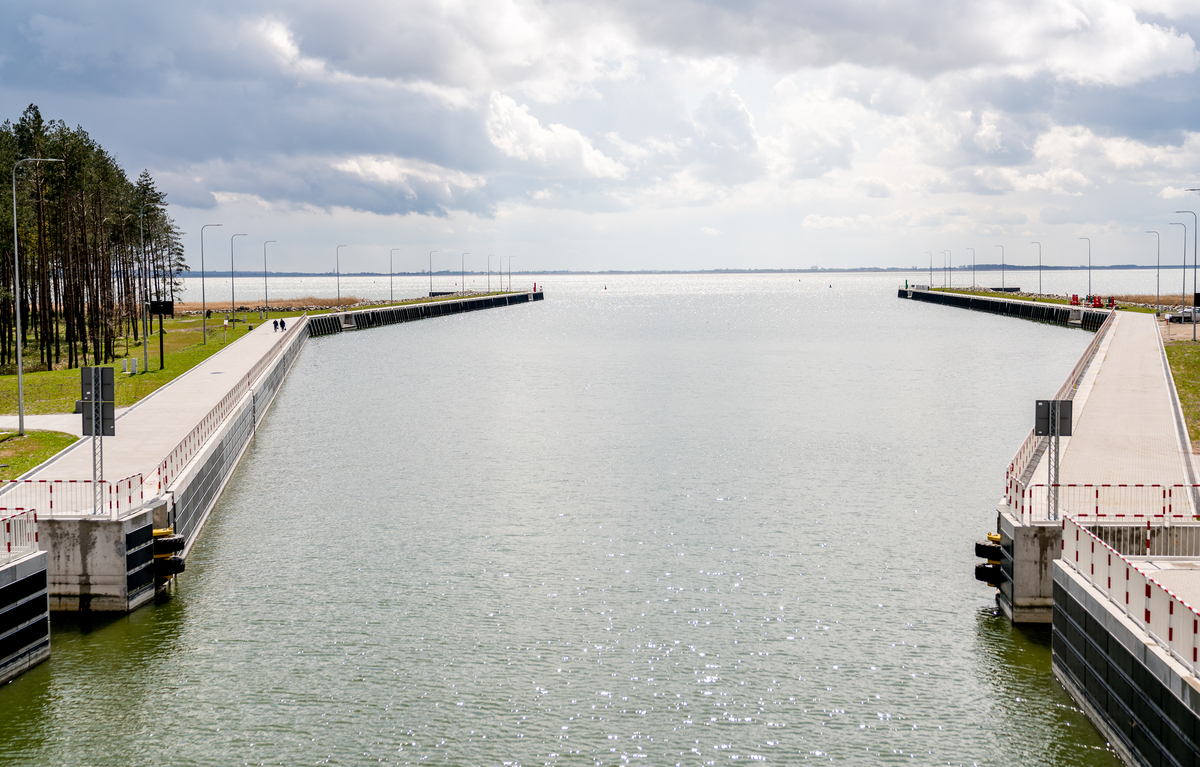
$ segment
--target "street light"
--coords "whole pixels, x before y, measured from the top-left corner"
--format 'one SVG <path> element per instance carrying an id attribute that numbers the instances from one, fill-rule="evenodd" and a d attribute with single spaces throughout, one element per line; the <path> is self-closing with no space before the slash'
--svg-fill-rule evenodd
<path id="1" fill-rule="evenodd" d="M 206 345 L 206 319 L 207 315 L 206 306 L 205 283 L 204 250 L 204 241 L 203 239 L 204 229 L 210 227 L 219 227 L 224 225 L 217 222 L 217 224 L 207 224 L 202 226 L 200 234 L 201 250 L 201 265 L 202 287 L 202 345 Z"/>
<path id="2" fill-rule="evenodd" d="M 975 265 L 975 248 L 964 248 L 972 252 L 972 291 L 976 290 Z"/>
<path id="3" fill-rule="evenodd" d="M 1194 294 L 1198 290 L 1197 285 L 1196 248 L 1197 240 L 1198 218 L 1196 213 L 1192 211 L 1175 211 L 1176 214 L 1188 213 L 1192 215 L 1194 220 L 1193 233 L 1194 237 L 1193 250 L 1194 267 L 1193 280 L 1193 290 Z M 1193 302 L 1193 341 L 1196 341 L 1195 306 L 1195 299 Z M 1185 240 L 1186 238 L 1186 228 L 1185 230 Z M 1186 271 L 1186 261 L 1185 263 L 1185 273 Z"/>
<path id="4" fill-rule="evenodd" d="M 236 332 L 236 307 L 235 284 L 234 255 L 234 246 L 233 241 L 236 236 L 249 236 L 244 233 L 239 233 L 231 236 L 231 302 L 230 317 L 234 324 L 234 329 Z"/>
<path id="5" fill-rule="evenodd" d="M 64 162 L 60 159 L 44 158 L 28 158 L 17 161 L 14 165 L 12 172 L 13 207 L 14 267 L 14 281 L 16 326 L 16 338 L 18 389 L 19 435 L 24 437 L 23 398 L 23 341 L 21 321 L 21 312 L 22 306 L 19 275 L 16 187 L 15 182 L 15 174 L 18 167 L 24 163 L 51 162 Z"/>
<path id="6" fill-rule="evenodd" d="M 393 248 L 389 253 L 389 280 L 390 302 L 394 304 L 394 290 L 393 275 L 394 271 L 393 266 L 393 254 L 400 248 Z"/>
<path id="7" fill-rule="evenodd" d="M 1160 296 L 1161 282 L 1160 274 L 1161 264 L 1161 236 L 1159 232 L 1155 230 L 1148 230 L 1144 233 L 1152 233 L 1156 235 L 1156 318 L 1161 312 L 1161 300 Z"/>
<path id="8" fill-rule="evenodd" d="M 929 280 L 929 288 L 932 292 L 933 288 L 932 276 L 933 260 L 933 252 L 926 252 L 930 257 Z"/>
<path id="9" fill-rule="evenodd" d="M 437 252 L 439 252 L 435 250 L 430 252 L 429 259 L 429 266 L 430 288 L 430 296 L 431 298 L 433 293 L 432 270 L 432 254 Z"/>
<path id="10" fill-rule="evenodd" d="M 340 311 L 340 247 L 346 247 L 346 245 L 338 245 L 335 249 L 335 270 L 337 282 L 337 306 Z"/>
<path id="11" fill-rule="evenodd" d="M 942 252 L 945 253 L 947 258 L 947 266 L 945 272 L 947 276 L 947 287 L 952 288 L 952 256 L 950 250 L 946 250 Z"/>
<path id="12" fill-rule="evenodd" d="M 1038 294 L 1041 295 L 1042 293 L 1042 244 L 1039 242 L 1032 242 L 1029 244 L 1034 244 L 1038 245 L 1039 251 L 1039 256 L 1038 260 L 1039 268 L 1039 287 Z"/>
<path id="13" fill-rule="evenodd" d="M 1002 293 L 1006 286 L 1005 279 L 1005 270 L 1004 247 L 1001 245 L 994 245 L 1001 249 L 1002 257 Z"/>
<path id="14" fill-rule="evenodd" d="M 1183 312 L 1186 310 L 1186 225 L 1179 222 L 1169 222 L 1169 225 L 1177 225 L 1184 228 L 1183 237 L 1184 252 L 1183 265 L 1183 284 L 1181 288 L 1181 321 Z M 1195 319 L 1195 312 L 1193 309 L 1193 322 Z"/>
<path id="15" fill-rule="evenodd" d="M 1089 237 L 1080 237 L 1077 239 L 1086 240 L 1088 243 L 1088 295 L 1090 298 L 1092 294 L 1091 275 L 1091 241 Z M 1185 231 L 1185 248 L 1186 246 L 1186 229 Z"/>
<path id="16" fill-rule="evenodd" d="M 464 252 L 466 253 L 462 253 L 460 264 L 460 290 L 465 294 L 465 255 L 469 254 L 469 252 Z"/>
<path id="17" fill-rule="evenodd" d="M 488 258 L 488 277 L 487 290 L 490 295 L 490 260 L 495 254 L 489 254 L 487 258 Z"/>
<path id="18" fill-rule="evenodd" d="M 270 240 L 264 242 L 264 246 L 263 250 L 264 256 L 264 304 L 266 308 L 267 316 L 269 319 L 269 303 L 267 277 L 267 251 L 266 244 L 278 241 Z"/>

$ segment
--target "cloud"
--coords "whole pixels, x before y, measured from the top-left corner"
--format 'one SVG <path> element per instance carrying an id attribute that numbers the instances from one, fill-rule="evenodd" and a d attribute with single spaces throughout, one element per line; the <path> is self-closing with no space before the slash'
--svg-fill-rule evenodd
<path id="1" fill-rule="evenodd" d="M 707 236 L 712 237 L 718 237 L 722 235 L 721 231 L 714 228 L 705 226 L 706 227 L 701 227 L 700 231 Z"/>
<path id="2" fill-rule="evenodd" d="M 627 173 L 627 168 L 594 148 L 591 142 L 578 131 L 560 124 L 552 124 L 546 129 L 530 114 L 527 105 L 519 105 L 511 98 L 494 92 L 490 100 L 486 123 L 487 134 L 492 144 L 508 157 L 530 163 L 555 176 L 622 179 Z"/>

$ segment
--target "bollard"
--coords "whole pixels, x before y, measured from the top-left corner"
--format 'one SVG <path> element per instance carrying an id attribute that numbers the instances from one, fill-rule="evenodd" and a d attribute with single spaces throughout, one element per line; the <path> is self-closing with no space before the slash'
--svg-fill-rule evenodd
<path id="1" fill-rule="evenodd" d="M 129 361 L 126 357 L 126 359 L 123 359 L 123 373 L 127 374 L 129 371 Z"/>
<path id="2" fill-rule="evenodd" d="M 138 361 L 136 357 L 131 360 L 131 375 L 137 375 L 137 363 Z"/>

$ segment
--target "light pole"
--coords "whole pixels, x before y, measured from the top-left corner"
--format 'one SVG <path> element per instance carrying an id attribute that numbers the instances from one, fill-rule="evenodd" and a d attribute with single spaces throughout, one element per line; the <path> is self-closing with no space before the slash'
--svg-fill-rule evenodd
<path id="1" fill-rule="evenodd" d="M 264 252 L 264 304 L 266 308 L 267 318 L 269 318 L 269 302 L 267 276 L 267 250 L 266 245 L 269 243 L 278 242 L 273 240 L 264 241 L 263 254 Z"/>
<path id="2" fill-rule="evenodd" d="M 1032 242 L 1029 244 L 1034 244 L 1038 246 L 1039 250 L 1038 264 L 1039 268 L 1039 287 L 1038 294 L 1042 295 L 1042 244 L 1039 242 Z"/>
<path id="3" fill-rule="evenodd" d="M 1194 294 L 1198 290 L 1197 285 L 1197 267 L 1196 260 L 1197 228 L 1198 218 L 1196 213 L 1192 211 L 1175 211 L 1176 214 L 1188 213 L 1192 215 L 1194 220 L 1193 233 L 1194 237 L 1193 248 L 1194 272 L 1193 273 L 1193 290 Z M 1195 304 L 1195 299 L 1193 303 L 1193 341 L 1196 341 Z M 1185 240 L 1186 238 L 1186 228 L 1185 230 Z M 1186 262 L 1185 264 L 1185 272 L 1186 270 Z"/>
<path id="4" fill-rule="evenodd" d="M 207 314 L 206 307 L 205 284 L 204 249 L 204 241 L 203 239 L 204 229 L 210 227 L 219 227 L 224 225 L 217 222 L 217 224 L 207 224 L 202 226 L 200 234 L 201 252 L 202 299 L 202 345 L 206 345 L 206 320 Z"/>
<path id="5" fill-rule="evenodd" d="M 465 294 L 465 255 L 469 254 L 469 252 L 465 252 L 461 254 L 460 269 L 460 290 Z"/>
<path id="6" fill-rule="evenodd" d="M 435 250 L 430 252 L 429 259 L 429 266 L 430 288 L 430 296 L 431 298 L 433 293 L 432 272 L 432 254 L 437 252 L 439 252 Z"/>
<path id="7" fill-rule="evenodd" d="M 389 253 L 389 280 L 390 302 L 394 304 L 394 289 L 393 276 L 394 272 L 393 263 L 393 254 L 400 248 L 393 248 Z"/>
<path id="8" fill-rule="evenodd" d="M 16 332 L 15 341 L 17 356 L 19 431 L 19 436 L 24 436 L 23 401 L 23 342 L 21 320 L 21 311 L 22 307 L 19 272 L 17 217 L 17 205 L 15 175 L 17 168 L 23 163 L 52 162 L 64 162 L 60 159 L 44 158 L 27 158 L 18 161 L 14 164 L 12 172 L 13 207 L 14 267 L 14 297 L 16 321 L 15 328 Z"/>
<path id="9" fill-rule="evenodd" d="M 964 248 L 972 252 L 972 291 L 976 290 L 975 265 L 975 248 Z"/>
<path id="10" fill-rule="evenodd" d="M 1183 263 L 1183 284 L 1181 288 L 1181 321 L 1183 312 L 1186 310 L 1186 225 L 1179 222 L 1170 222 L 1169 225 L 1178 225 L 1184 228 L 1183 236 L 1184 254 Z M 1193 315 L 1193 320 L 1196 318 Z"/>
<path id="11" fill-rule="evenodd" d="M 950 250 L 945 250 L 947 267 L 946 266 L 947 286 L 952 289 L 952 255 Z"/>
<path id="12" fill-rule="evenodd" d="M 340 248 L 347 246 L 345 245 L 338 245 L 335 249 L 335 271 L 337 283 L 337 305 L 339 311 L 340 309 Z"/>
<path id="13" fill-rule="evenodd" d="M 1079 237 L 1079 239 L 1088 241 L 1088 295 L 1090 298 L 1092 294 L 1091 277 L 1091 240 L 1087 237 Z M 1185 231 L 1185 248 L 1186 246 L 1186 229 Z"/>
<path id="14" fill-rule="evenodd" d="M 1148 230 L 1144 233 L 1152 233 L 1156 235 L 1156 318 L 1161 312 L 1161 299 L 1160 297 L 1161 283 L 1160 271 L 1161 267 L 1161 237 L 1159 232 L 1155 230 Z"/>
<path id="15" fill-rule="evenodd" d="M 933 258 L 932 259 L 933 253 L 931 252 L 926 252 L 930 257 L 929 280 L 929 289 L 932 290 L 933 288 L 932 278 Z"/>
<path id="16" fill-rule="evenodd" d="M 233 241 L 236 236 L 249 236 L 244 233 L 239 233 L 231 236 L 231 303 L 230 318 L 234 325 L 234 329 L 236 332 L 236 306 L 235 285 L 234 262 L 234 246 Z"/>
<path id="17" fill-rule="evenodd" d="M 515 256 L 509 255 L 509 291 L 512 291 L 511 279 L 512 275 L 511 268 L 511 259 Z"/>
<path id="18" fill-rule="evenodd" d="M 1005 278 L 1005 270 L 1004 247 L 1001 245 L 994 245 L 1001 249 L 1002 259 L 1002 291 L 1006 287 Z"/>
<path id="19" fill-rule="evenodd" d="M 487 258 L 488 258 L 488 277 L 487 290 L 490 295 L 490 260 L 495 254 L 489 254 Z"/>

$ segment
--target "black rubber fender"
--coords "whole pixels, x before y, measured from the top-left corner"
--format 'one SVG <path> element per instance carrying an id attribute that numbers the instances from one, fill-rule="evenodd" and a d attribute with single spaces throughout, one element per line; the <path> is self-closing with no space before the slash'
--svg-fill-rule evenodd
<path id="1" fill-rule="evenodd" d="M 174 534 L 170 535 L 154 538 L 154 555 L 170 554 L 182 551 L 186 545 L 186 540 L 183 535 Z"/>
<path id="2" fill-rule="evenodd" d="M 993 565 L 981 564 L 975 566 L 975 576 L 976 580 L 984 582 L 992 586 L 997 587 L 1005 581 L 1001 567 Z"/>
<path id="3" fill-rule="evenodd" d="M 993 561 L 997 561 L 1001 560 L 1002 548 L 999 543 L 988 540 L 980 540 L 975 543 L 975 555 L 980 558 Z"/>
<path id="4" fill-rule="evenodd" d="M 185 562 L 183 558 L 176 556 L 160 559 L 154 559 L 154 565 L 155 575 L 159 577 L 166 577 L 179 574 L 185 571 Z"/>

